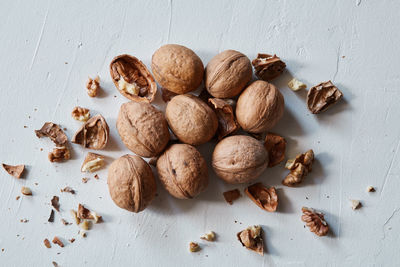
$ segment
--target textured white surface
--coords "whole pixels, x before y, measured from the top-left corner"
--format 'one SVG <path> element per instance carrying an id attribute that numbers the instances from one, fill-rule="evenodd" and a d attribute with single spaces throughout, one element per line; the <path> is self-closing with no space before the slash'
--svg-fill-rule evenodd
<path id="1" fill-rule="evenodd" d="M 400 123 L 400 56 L 399 52 L 400 34 L 399 1 L 348 0 L 336 1 L 174 1 L 20 1 L 2 0 L 0 4 L 0 75 L 0 121 L 4 128 L 0 133 L 0 161 L 12 164 L 23 163 L 29 165 L 26 179 L 16 180 L 0 170 L 0 249 L 0 266 L 49 266 L 53 260 L 64 266 L 363 266 L 399 266 L 400 226 Z M 317 158 L 313 171 L 302 186 L 295 188 L 282 187 L 280 181 L 287 172 L 281 165 L 265 172 L 258 181 L 279 187 L 280 204 L 278 213 L 263 212 L 245 196 L 230 206 L 223 201 L 222 192 L 237 187 L 224 184 L 211 172 L 209 188 L 196 199 L 183 201 L 172 198 L 159 185 L 158 196 L 151 206 L 140 214 L 129 213 L 116 207 L 110 199 L 106 183 L 106 170 L 99 171 L 100 180 L 91 179 L 82 185 L 79 167 L 87 151 L 73 144 L 73 159 L 63 164 L 52 164 L 47 159 L 47 153 L 53 146 L 49 140 L 35 138 L 34 131 L 48 120 L 65 126 L 70 139 L 80 124 L 69 117 L 72 107 L 81 105 L 105 116 L 111 131 L 111 141 L 103 153 L 109 157 L 108 162 L 128 152 L 121 143 L 115 125 L 119 106 L 127 100 L 117 92 L 110 79 L 108 65 L 113 57 L 122 53 L 134 54 L 149 66 L 152 53 L 164 43 L 179 43 L 192 48 L 206 64 L 215 54 L 225 49 L 237 49 L 253 59 L 258 51 L 276 53 L 287 63 L 288 72 L 274 82 L 285 96 L 286 108 L 284 117 L 274 130 L 288 138 L 288 157 L 313 147 Z M 323 114 L 317 116 L 309 114 L 305 104 L 305 92 L 294 93 L 285 86 L 293 75 L 311 86 L 330 79 L 344 92 L 344 100 Z M 77 225 L 65 226 L 60 223 L 61 217 L 71 221 L 68 210 L 75 207 L 81 202 L 104 216 L 105 223 L 93 226 L 86 239 L 79 238 Z M 243 248 L 236 239 L 236 232 L 252 224 L 261 224 L 266 234 L 266 255 L 262 257 Z M 304 228 L 300 218 L 302 205 L 322 210 L 332 230 L 332 236 L 319 238 Z M 188 253 L 188 241 L 196 240 L 209 229 L 218 233 L 217 243 L 201 242 L 203 251 L 193 254 Z M 84 85 L 88 75 L 101 77 L 103 90 L 99 98 L 90 99 L 86 94 Z M 61 211 L 54 223 L 47 223 L 52 195 L 60 195 Z M 45 248 L 42 241 L 55 235 L 61 237 L 67 245 L 63 248 Z M 32 187 L 33 196 L 15 200 L 22 185 Z M 349 199 L 361 199 L 363 207 L 355 212 L 351 209 Z M 59 192 L 66 184 L 77 190 L 76 196 Z M 213 146 L 204 145 L 198 149 L 209 159 Z M 377 186 L 377 193 L 365 193 L 367 185 Z M 73 245 L 66 241 L 73 237 L 77 239 Z M 29 223 L 20 223 L 23 218 L 29 219 Z M 156 103 L 161 103 L 159 94 Z"/>

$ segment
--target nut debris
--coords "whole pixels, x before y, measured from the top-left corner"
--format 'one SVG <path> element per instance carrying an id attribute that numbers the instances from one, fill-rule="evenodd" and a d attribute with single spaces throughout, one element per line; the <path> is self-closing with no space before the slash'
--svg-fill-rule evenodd
<path id="1" fill-rule="evenodd" d="M 374 192 L 377 190 L 372 186 L 368 186 L 366 190 L 368 192 Z"/>
<path id="2" fill-rule="evenodd" d="M 102 221 L 102 217 L 100 216 L 95 212 L 91 211 L 83 206 L 84 205 L 79 204 L 78 207 L 77 218 L 81 220 L 94 220 L 96 224 Z"/>
<path id="3" fill-rule="evenodd" d="M 201 248 L 200 247 L 198 243 L 194 242 L 190 242 L 189 245 L 189 251 L 192 252 L 196 252 L 200 251 Z"/>
<path id="4" fill-rule="evenodd" d="M 49 240 L 46 238 L 47 239 L 43 239 L 45 240 L 43 241 L 45 246 L 48 248 L 51 248 L 51 244 Z"/>
<path id="5" fill-rule="evenodd" d="M 275 187 L 271 187 L 269 188 L 265 187 L 262 183 L 257 183 L 250 186 L 245 189 L 245 192 L 250 199 L 258 206 L 262 209 L 271 212 L 275 212 L 277 208 L 278 204 L 278 197 L 276 193 Z"/>
<path id="6" fill-rule="evenodd" d="M 62 147 L 57 147 L 53 149 L 53 151 L 48 153 L 48 158 L 50 162 L 62 162 L 62 161 L 70 159 L 70 152 L 68 148 L 64 146 Z"/>
<path id="7" fill-rule="evenodd" d="M 88 181 L 90 179 L 85 177 L 83 178 L 82 179 L 82 183 L 85 183 L 85 185 Z"/>
<path id="8" fill-rule="evenodd" d="M 218 139 L 220 140 L 224 137 L 234 132 L 240 128 L 240 127 L 236 120 L 234 114 L 233 109 L 234 101 L 232 104 L 226 99 L 212 98 L 208 98 L 208 102 L 216 114 L 218 121 L 218 127 L 217 131 L 218 135 Z"/>
<path id="9" fill-rule="evenodd" d="M 65 225 L 70 225 L 73 223 L 70 223 L 64 219 L 62 217 L 61 222 Z"/>
<path id="10" fill-rule="evenodd" d="M 353 210 L 359 209 L 362 205 L 360 201 L 358 200 L 350 200 L 351 206 Z"/>
<path id="11" fill-rule="evenodd" d="M 316 211 L 312 208 L 302 207 L 302 210 L 303 214 L 301 218 L 302 221 L 306 223 L 312 233 L 313 232 L 319 236 L 324 236 L 328 233 L 329 229 L 329 227 L 327 223 L 324 219 L 324 214 Z"/>
<path id="12" fill-rule="evenodd" d="M 71 114 L 72 118 L 79 121 L 86 122 L 90 117 L 90 111 L 89 109 L 77 106 L 72 110 Z"/>
<path id="13" fill-rule="evenodd" d="M 343 94 L 331 81 L 326 81 L 328 82 L 323 82 L 313 87 L 308 91 L 307 98 L 307 105 L 310 111 L 314 114 L 320 113 L 324 111 L 337 102 L 342 98 Z"/>
<path id="14" fill-rule="evenodd" d="M 259 53 L 256 59 L 255 58 L 252 62 L 253 68 L 254 66 L 256 76 L 261 79 L 267 81 L 269 81 L 281 75 L 286 67 L 286 65 L 280 58 L 275 55 L 263 54 Z"/>
<path id="15" fill-rule="evenodd" d="M 42 127 L 40 130 L 35 130 L 36 135 L 40 138 L 43 137 L 48 137 L 58 146 L 65 146 L 69 140 L 63 131 L 58 125 L 51 122 L 46 122 Z"/>
<path id="16" fill-rule="evenodd" d="M 49 216 L 48 221 L 49 222 L 54 222 L 54 218 L 55 214 L 53 209 L 52 208 Z"/>
<path id="17" fill-rule="evenodd" d="M 80 230 L 79 233 L 80 236 L 84 238 L 88 237 L 87 236 L 87 234 L 84 230 Z"/>
<path id="18" fill-rule="evenodd" d="M 96 79 L 93 79 L 89 77 L 88 78 L 86 85 L 87 91 L 88 96 L 92 97 L 96 97 L 100 88 L 100 79 L 98 75 L 94 78 Z"/>
<path id="19" fill-rule="evenodd" d="M 24 195 L 30 196 L 31 194 L 32 196 L 32 192 L 30 188 L 28 187 L 24 187 L 24 185 L 21 189 L 21 193 Z"/>
<path id="20" fill-rule="evenodd" d="M 302 154 L 297 155 L 295 159 L 293 160 L 288 160 L 285 166 L 288 170 L 289 168 L 290 172 L 282 182 L 282 184 L 290 187 L 295 185 L 301 183 L 303 180 L 312 169 L 312 164 L 314 160 L 314 154 L 313 150 L 308 150 L 308 151 Z"/>
<path id="21" fill-rule="evenodd" d="M 166 103 L 170 101 L 173 97 L 177 95 L 177 94 L 166 89 L 162 87 L 161 90 L 162 96 L 162 100 Z"/>
<path id="22" fill-rule="evenodd" d="M 215 236 L 216 237 L 214 232 L 212 231 L 209 232 L 201 236 L 200 239 L 201 239 L 212 242 L 215 240 Z"/>
<path id="23" fill-rule="evenodd" d="M 71 141 L 74 143 L 79 144 L 86 148 L 95 149 L 103 149 L 106 145 L 108 141 L 109 135 L 109 128 L 104 118 L 100 115 L 96 115 L 88 120 L 85 124 L 80 127 L 80 129 L 76 132 Z"/>
<path id="24" fill-rule="evenodd" d="M 234 201 L 241 197 L 240 191 L 237 189 L 232 189 L 234 190 L 227 191 L 223 193 L 223 195 L 226 201 L 227 202 L 231 205 L 233 204 L 233 200 Z"/>
<path id="25" fill-rule="evenodd" d="M 59 191 L 64 192 L 65 192 L 73 194 L 75 194 L 75 190 L 68 186 L 64 188 Z"/>
<path id="26" fill-rule="evenodd" d="M 16 166 L 5 164 L 3 162 L 2 166 L 6 171 L 8 173 L 12 176 L 19 179 L 22 175 L 24 171 L 25 167 L 25 165 L 14 165 Z"/>
<path id="27" fill-rule="evenodd" d="M 74 210 L 70 210 L 70 213 L 76 224 L 79 225 L 81 221 L 79 217 L 78 219 L 77 212 Z"/>
<path id="28" fill-rule="evenodd" d="M 51 200 L 51 204 L 55 210 L 59 212 L 60 211 L 59 206 L 60 208 L 59 201 L 59 197 L 57 196 L 53 196 L 53 198 Z"/>
<path id="29" fill-rule="evenodd" d="M 296 91 L 298 91 L 302 89 L 306 89 L 307 87 L 307 85 L 300 81 L 295 78 L 293 78 L 290 82 L 289 80 L 288 86 L 291 90 Z"/>
<path id="30" fill-rule="evenodd" d="M 90 229 L 92 224 L 91 223 L 89 220 L 83 220 L 83 221 L 80 225 L 80 227 L 84 230 L 88 230 Z"/>
<path id="31" fill-rule="evenodd" d="M 264 252 L 264 244 L 262 236 L 262 228 L 258 225 L 253 225 L 255 226 L 251 226 L 244 230 L 238 233 L 237 232 L 237 237 L 241 244 L 247 248 L 247 249 L 252 250 L 263 256 Z"/>
<path id="32" fill-rule="evenodd" d="M 81 167 L 81 172 L 93 172 L 99 170 L 104 164 L 104 156 L 100 155 L 95 153 L 89 152 L 86 157 Z"/>
<path id="33" fill-rule="evenodd" d="M 56 236 L 55 236 L 52 241 L 53 243 L 59 245 L 60 247 L 64 247 L 64 245 L 62 241 Z"/>
<path id="34" fill-rule="evenodd" d="M 276 134 L 272 133 L 268 133 L 265 138 L 264 145 L 265 149 L 268 151 L 269 161 L 268 167 L 272 167 L 276 165 L 277 165 L 284 160 L 285 156 L 286 144 L 286 140 L 282 137 Z"/>
<path id="35" fill-rule="evenodd" d="M 68 240 L 70 241 L 68 242 L 73 243 L 75 240 L 75 238 L 72 238 Z"/>

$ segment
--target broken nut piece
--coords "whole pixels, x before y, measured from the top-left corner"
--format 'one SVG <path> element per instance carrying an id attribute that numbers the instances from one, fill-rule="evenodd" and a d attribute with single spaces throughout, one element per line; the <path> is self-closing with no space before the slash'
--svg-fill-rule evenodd
<path id="1" fill-rule="evenodd" d="M 91 222 L 88 220 L 83 220 L 83 221 L 80 225 L 80 227 L 84 230 L 89 230 L 91 227 Z"/>
<path id="2" fill-rule="evenodd" d="M 209 232 L 201 236 L 200 239 L 201 239 L 212 242 L 215 240 L 215 233 L 212 231 Z"/>
<path id="3" fill-rule="evenodd" d="M 60 247 L 64 247 L 64 245 L 62 241 L 56 236 L 55 236 L 52 241 L 53 243 L 59 245 Z"/>
<path id="4" fill-rule="evenodd" d="M 70 210 L 71 215 L 73 218 L 76 224 L 79 225 L 81 221 L 79 217 L 78 219 L 77 212 L 74 210 Z"/>
<path id="5" fill-rule="evenodd" d="M 366 190 L 368 192 L 374 192 L 377 190 L 372 186 L 368 186 Z"/>
<path id="6" fill-rule="evenodd" d="M 301 183 L 303 180 L 312 169 L 312 164 L 314 160 L 314 154 L 313 150 L 308 150 L 308 151 L 302 154 L 297 155 L 295 159 L 293 160 L 288 160 L 285 166 L 288 170 L 289 168 L 290 172 L 285 178 L 282 182 L 282 184 L 291 187 L 289 186 L 294 186 L 297 184 Z"/>
<path id="7" fill-rule="evenodd" d="M 8 173 L 12 176 L 19 179 L 22 175 L 24 171 L 25 167 L 25 165 L 18 165 L 14 166 L 12 165 L 8 165 L 3 163 L 2 166 L 6 171 Z"/>
<path id="8" fill-rule="evenodd" d="M 51 200 L 51 204 L 54 209 L 59 212 L 60 210 L 59 197 L 57 196 L 53 196 L 53 198 Z"/>
<path id="9" fill-rule="evenodd" d="M 236 103 L 228 101 L 228 99 L 210 98 L 209 97 L 208 102 L 216 114 L 218 121 L 218 131 L 217 129 L 218 137 L 219 141 L 224 137 L 234 132 L 240 128 L 240 127 L 235 118 L 232 106 Z"/>
<path id="10" fill-rule="evenodd" d="M 45 246 L 48 248 L 51 248 L 51 244 L 49 240 L 46 238 L 47 239 L 43 239 L 45 240 L 43 241 Z"/>
<path id="11" fill-rule="evenodd" d="M 245 189 L 245 192 L 250 199 L 258 206 L 262 209 L 271 212 L 275 212 L 277 208 L 278 204 L 278 198 L 275 187 L 271 187 L 269 188 L 265 187 L 262 183 L 257 183 L 250 186 Z"/>
<path id="12" fill-rule="evenodd" d="M 252 65 L 254 66 L 256 76 L 261 79 L 267 81 L 269 81 L 281 75 L 283 72 L 286 66 L 286 64 L 278 57 L 276 55 L 262 54 L 259 53 L 257 57 L 257 58 L 252 61 Z"/>
<path id="13" fill-rule="evenodd" d="M 90 113 L 89 109 L 77 106 L 72 110 L 72 111 L 71 115 L 74 119 L 79 121 L 86 122 L 90 117 Z"/>
<path id="14" fill-rule="evenodd" d="M 166 103 L 170 101 L 174 96 L 179 95 L 175 93 L 166 89 L 167 88 L 162 87 L 161 90 L 162 96 L 162 100 Z"/>
<path id="15" fill-rule="evenodd" d="M 192 252 L 197 252 L 201 249 L 199 245 L 197 244 L 199 243 L 191 242 L 189 244 L 189 251 Z"/>
<path id="16" fill-rule="evenodd" d="M 307 105 L 309 110 L 314 114 L 320 113 L 324 111 L 337 102 L 342 98 L 343 94 L 331 81 L 326 81 L 328 82 L 323 82 L 313 87 L 308 91 L 307 98 Z"/>
<path id="17" fill-rule="evenodd" d="M 100 88 L 100 79 L 98 75 L 94 78 L 96 79 L 93 79 L 89 77 L 88 78 L 86 85 L 87 90 L 87 94 L 91 97 L 96 97 Z"/>
<path id="18" fill-rule="evenodd" d="M 268 167 L 272 167 L 276 165 L 277 165 L 284 160 L 285 156 L 286 144 L 286 140 L 282 137 L 276 134 L 272 133 L 268 133 L 265 138 L 264 145 L 265 148 L 268 152 L 269 160 Z"/>
<path id="19" fill-rule="evenodd" d="M 104 164 L 104 156 L 100 155 L 95 153 L 89 152 L 86 157 L 81 167 L 81 172 L 93 172 L 99 170 Z"/>
<path id="20" fill-rule="evenodd" d="M 354 210 L 358 209 L 362 206 L 360 201 L 358 200 L 350 200 L 351 206 L 353 210 Z"/>
<path id="21" fill-rule="evenodd" d="M 290 89 L 294 91 L 298 91 L 302 89 L 306 89 L 307 87 L 307 85 L 300 81 L 295 78 L 293 78 L 293 79 L 289 81 L 288 86 Z"/>
<path id="22" fill-rule="evenodd" d="M 223 195 L 226 201 L 227 202 L 231 205 L 233 204 L 233 200 L 234 201 L 241 197 L 240 191 L 238 189 L 234 189 L 234 190 L 227 191 L 223 193 Z"/>
<path id="23" fill-rule="evenodd" d="M 21 193 L 24 195 L 30 196 L 31 194 L 32 196 L 32 192 L 30 188 L 28 187 L 23 186 L 21 189 Z"/>
<path id="24" fill-rule="evenodd" d="M 63 131 L 58 125 L 51 122 L 46 122 L 42 127 L 40 130 L 35 130 L 36 135 L 40 138 L 43 137 L 48 137 L 58 146 L 65 146 L 68 141 L 67 137 Z"/>
<path id="25" fill-rule="evenodd" d="M 70 159 L 70 152 L 68 148 L 64 146 L 62 147 L 55 147 L 52 152 L 49 152 L 48 154 L 48 158 L 50 162 L 61 162 Z"/>
<path id="26" fill-rule="evenodd" d="M 72 143 L 81 144 L 83 147 L 93 149 L 103 149 L 106 145 L 108 141 L 109 135 L 109 128 L 104 118 L 100 115 L 96 115 L 88 120 L 85 124 L 81 126 L 81 128 L 77 131 L 72 139 Z"/>
<path id="27" fill-rule="evenodd" d="M 262 236 L 262 228 L 258 225 L 253 225 L 255 226 L 251 226 L 244 230 L 238 233 L 237 236 L 238 239 L 241 243 L 244 246 L 248 249 L 256 252 L 262 256 L 264 252 L 264 244 Z"/>
<path id="28" fill-rule="evenodd" d="M 313 232 L 319 236 L 324 236 L 328 233 L 329 229 L 329 227 L 327 223 L 324 219 L 324 214 L 316 211 L 312 208 L 302 207 L 302 210 L 303 214 L 301 218 L 302 221 L 306 223 L 312 233 Z"/>
<path id="29" fill-rule="evenodd" d="M 73 194 L 75 194 L 75 190 L 68 186 L 64 188 L 59 191 L 64 192 L 65 192 Z"/>

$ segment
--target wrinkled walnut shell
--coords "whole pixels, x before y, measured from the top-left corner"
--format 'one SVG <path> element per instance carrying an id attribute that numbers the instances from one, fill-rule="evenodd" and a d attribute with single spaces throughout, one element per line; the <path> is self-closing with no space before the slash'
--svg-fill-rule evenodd
<path id="1" fill-rule="evenodd" d="M 328 82 L 323 82 L 313 87 L 308 91 L 307 98 L 307 104 L 308 108 L 313 114 L 317 114 L 323 112 L 342 98 L 343 94 L 331 81 L 326 81 Z"/>
<path id="2" fill-rule="evenodd" d="M 314 160 L 314 154 L 313 150 L 309 150 L 305 152 L 305 153 L 297 155 L 295 159 L 293 160 L 288 160 L 285 167 L 286 168 L 290 170 L 290 172 L 285 178 L 282 182 L 283 185 L 290 186 L 288 187 L 294 186 L 302 182 L 309 172 L 311 172 L 312 168 L 312 164 Z"/>
<path id="3" fill-rule="evenodd" d="M 258 78 L 267 81 L 269 81 L 281 75 L 283 72 L 286 66 L 286 64 L 278 57 L 276 55 L 262 54 L 259 53 L 256 59 L 255 59 L 251 62 L 255 69 L 255 73 Z"/>
<path id="4" fill-rule="evenodd" d="M 185 144 L 174 144 L 169 147 L 159 158 L 157 162 L 157 170 L 161 181 L 167 191 L 176 198 L 183 199 L 189 199 L 193 198 L 205 190 L 208 184 L 208 174 L 207 165 L 204 159 L 198 150 L 193 146 Z"/>
<path id="5" fill-rule="evenodd" d="M 245 192 L 250 199 L 258 206 L 262 209 L 271 212 L 275 212 L 277 208 L 278 204 L 278 197 L 274 186 L 269 188 L 265 187 L 262 183 L 257 183 L 250 186 L 245 189 Z"/>
<path id="6" fill-rule="evenodd" d="M 68 142 L 68 138 L 67 137 L 63 131 L 58 125 L 51 122 L 46 122 L 42 127 L 40 130 L 35 130 L 36 135 L 40 138 L 43 137 L 49 137 L 55 144 L 59 146 L 63 146 Z"/>
<path id="7" fill-rule="evenodd" d="M 268 151 L 269 157 L 269 162 L 268 167 L 272 167 L 278 164 L 284 160 L 285 156 L 286 144 L 286 140 L 282 137 L 276 134 L 272 133 L 268 133 L 265 138 L 264 145 L 265 149 Z"/>
<path id="8" fill-rule="evenodd" d="M 252 67 L 249 59 L 243 54 L 237 51 L 231 50 L 225 50 L 212 58 L 206 67 L 205 72 L 205 86 L 208 92 L 213 96 L 217 98 L 231 98 L 239 94 L 245 87 L 252 77 Z"/>
<path id="9" fill-rule="evenodd" d="M 83 147 L 97 150 L 102 149 L 106 146 L 109 136 L 109 128 L 104 118 L 100 115 L 96 115 L 88 120 L 85 124 L 81 126 L 79 130 L 76 132 L 71 141 L 72 142 L 77 144 L 81 144 Z"/>
<path id="10" fill-rule="evenodd" d="M 162 152 L 168 143 L 170 136 L 166 120 L 163 113 L 149 103 L 141 102 L 129 102 L 121 105 L 117 121 L 117 129 L 121 139 L 128 149 L 132 151 L 136 154 L 145 157 L 153 157 Z"/>
<path id="11" fill-rule="evenodd" d="M 155 197 L 156 191 L 156 183 L 150 166 L 141 158 L 135 155 L 124 155 L 113 162 L 110 166 L 108 172 L 108 179 L 107 181 L 109 190 L 111 197 L 116 205 L 131 212 L 139 212 L 145 209 Z"/>
<path id="12" fill-rule="evenodd" d="M 161 47 L 153 54 L 151 66 L 155 79 L 160 85 L 168 90 L 177 94 L 184 94 L 194 90 L 201 84 L 203 78 L 204 68 L 202 61 L 191 49 L 180 45 L 172 44 L 168 44 Z"/>
<path id="13" fill-rule="evenodd" d="M 9 174 L 14 177 L 20 179 L 24 171 L 25 167 L 25 165 L 16 165 L 16 166 L 5 164 L 3 162 L 2 166 L 6 171 Z"/>
<path id="14" fill-rule="evenodd" d="M 157 91 L 157 86 L 155 81 L 153 77 L 150 73 L 146 66 L 138 59 L 136 57 L 125 54 L 116 57 L 111 61 L 110 66 L 110 74 L 113 81 L 116 87 L 121 94 L 127 98 L 133 101 L 140 102 L 152 102 Z"/>
<path id="15" fill-rule="evenodd" d="M 284 97 L 274 85 L 264 81 L 258 80 L 249 85 L 241 94 L 238 99 L 236 107 L 236 118 L 241 127 L 246 131 L 252 133 L 261 133 L 270 129 L 280 120 L 283 115 L 284 109 Z"/>
<path id="16" fill-rule="evenodd" d="M 302 210 L 303 214 L 301 218 L 302 221 L 306 223 L 312 233 L 313 232 L 319 236 L 324 236 L 328 233 L 329 229 L 328 225 L 324 219 L 324 214 L 318 212 L 313 209 L 305 207 L 302 207 Z"/>
<path id="17" fill-rule="evenodd" d="M 212 167 L 218 176 L 225 181 L 232 184 L 245 183 L 255 180 L 266 168 L 268 164 L 268 153 L 260 142 L 249 136 L 237 135 L 224 138 L 215 147 L 212 157 Z"/>
<path id="18" fill-rule="evenodd" d="M 231 205 L 233 204 L 233 200 L 234 201 L 241 197 L 240 191 L 238 189 L 234 189 L 234 190 L 227 191 L 223 193 L 223 194 L 225 201 Z"/>
<path id="19" fill-rule="evenodd" d="M 239 129 L 239 126 L 235 118 L 232 105 L 226 100 L 217 98 L 209 98 L 208 101 L 210 103 L 216 114 L 218 119 L 218 129 L 217 131 L 218 135 L 218 139 L 220 140 L 224 137 L 234 132 Z"/>
<path id="20" fill-rule="evenodd" d="M 166 108 L 166 118 L 171 129 L 181 142 L 193 145 L 199 145 L 208 142 L 214 135 L 218 127 L 218 121 L 215 113 L 207 104 L 194 95 L 184 94 L 186 95 L 178 95 L 171 99 Z"/>

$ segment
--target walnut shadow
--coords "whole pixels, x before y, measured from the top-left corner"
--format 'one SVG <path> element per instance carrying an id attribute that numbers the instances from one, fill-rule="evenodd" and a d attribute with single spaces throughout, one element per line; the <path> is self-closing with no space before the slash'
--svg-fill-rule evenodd
<path id="1" fill-rule="evenodd" d="M 116 119 L 114 118 L 107 118 L 106 121 L 110 129 L 109 135 L 109 139 L 106 146 L 103 150 L 108 151 L 120 151 L 124 149 L 124 146 L 121 146 L 122 141 L 118 141 L 120 140 L 120 138 L 115 126 L 116 124 Z"/>
<path id="2" fill-rule="evenodd" d="M 276 190 L 278 197 L 278 204 L 277 211 L 275 212 L 282 213 L 294 213 L 295 211 L 292 206 L 289 199 L 286 194 L 284 188 L 276 188 Z"/>
<path id="3" fill-rule="evenodd" d="M 278 249 L 274 246 L 272 242 L 270 242 L 272 236 L 273 238 L 274 234 L 274 231 L 269 226 L 261 224 L 260 226 L 262 227 L 263 231 L 262 237 L 264 242 L 264 254 L 279 256 L 279 254 Z"/>
<path id="4" fill-rule="evenodd" d="M 328 153 L 322 152 L 324 153 L 319 153 L 315 155 L 315 157 L 314 161 L 312 165 L 312 171 L 306 176 L 304 180 L 299 186 L 304 186 L 302 187 L 310 186 L 316 184 L 322 184 L 324 179 L 325 179 L 325 173 L 323 167 L 323 166 L 327 166 L 332 160 L 332 158 Z"/>
<path id="5" fill-rule="evenodd" d="M 305 132 L 303 128 L 299 122 L 296 119 L 292 113 L 288 108 L 287 109 L 286 107 L 283 115 L 281 119 L 277 124 L 277 125 L 273 127 L 270 131 L 278 134 L 282 134 L 286 139 L 286 136 L 301 136 L 305 134 Z M 289 104 L 286 101 L 285 105 Z"/>

